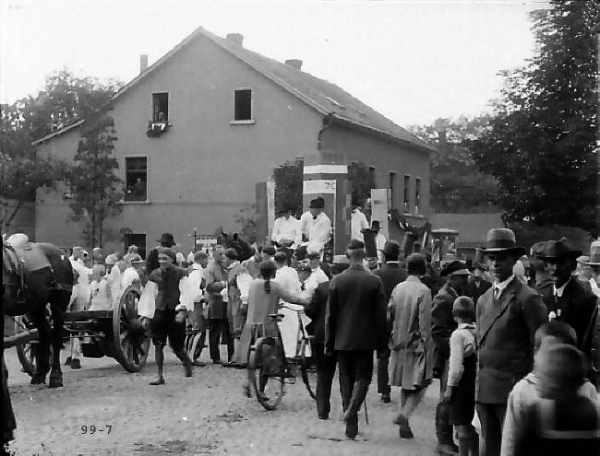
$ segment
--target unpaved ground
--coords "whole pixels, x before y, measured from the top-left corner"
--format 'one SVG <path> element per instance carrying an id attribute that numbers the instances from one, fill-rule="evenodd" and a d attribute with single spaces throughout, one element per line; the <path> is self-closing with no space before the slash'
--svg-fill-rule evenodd
<path id="1" fill-rule="evenodd" d="M 218 366 L 195 367 L 194 378 L 183 378 L 182 369 L 172 354 L 168 354 L 165 369 L 167 384 L 159 387 L 147 385 L 155 372 L 152 357 L 141 374 L 128 374 L 112 358 L 83 359 L 83 369 L 75 371 L 65 366 L 65 387 L 55 390 L 29 385 L 29 377 L 21 372 L 14 349 L 5 353 L 10 374 L 9 385 L 18 423 L 15 441 L 12 446 L 18 456 L 45 455 L 63 456 L 78 455 L 224 455 L 345 455 L 363 455 L 426 456 L 435 454 L 434 408 L 437 383 L 432 385 L 424 402 L 411 421 L 416 438 L 410 441 L 398 439 L 397 428 L 391 422 L 397 407 L 399 391 L 393 391 L 392 404 L 383 405 L 380 401 L 373 383 L 367 400 L 370 425 L 366 425 L 363 413 L 359 419 L 360 437 L 354 442 L 345 440 L 337 378 L 333 390 L 331 419 L 327 421 L 317 420 L 314 401 L 309 397 L 300 379 L 297 384 L 285 386 L 287 392 L 279 409 L 273 412 L 265 412 L 257 401 L 242 396 L 241 385 L 245 377 L 245 370 L 226 369 Z M 98 428 L 94 435 L 81 433 L 84 425 Z"/>

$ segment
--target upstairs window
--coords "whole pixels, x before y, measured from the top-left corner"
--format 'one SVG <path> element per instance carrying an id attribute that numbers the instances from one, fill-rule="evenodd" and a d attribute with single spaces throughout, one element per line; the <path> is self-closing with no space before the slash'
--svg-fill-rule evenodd
<path id="1" fill-rule="evenodd" d="M 410 176 L 406 175 L 404 177 L 404 188 L 403 209 L 404 213 L 410 213 Z"/>
<path id="2" fill-rule="evenodd" d="M 374 188 L 378 188 L 377 185 L 377 181 L 376 179 L 377 175 L 376 168 L 370 166 L 368 169 L 370 182 L 373 187 Z"/>
<path id="3" fill-rule="evenodd" d="M 169 118 L 169 93 L 165 92 L 160 93 L 153 93 L 153 113 L 152 122 L 163 122 L 167 123 Z"/>
<path id="4" fill-rule="evenodd" d="M 420 209 L 421 185 L 421 180 L 420 178 L 416 178 L 415 183 L 415 214 L 419 214 Z"/>
<path id="5" fill-rule="evenodd" d="M 251 89 L 239 89 L 234 91 L 234 121 L 247 121 L 252 120 L 252 93 Z"/>
<path id="6" fill-rule="evenodd" d="M 147 157 L 125 157 L 126 179 L 126 188 L 125 201 L 147 201 Z"/>

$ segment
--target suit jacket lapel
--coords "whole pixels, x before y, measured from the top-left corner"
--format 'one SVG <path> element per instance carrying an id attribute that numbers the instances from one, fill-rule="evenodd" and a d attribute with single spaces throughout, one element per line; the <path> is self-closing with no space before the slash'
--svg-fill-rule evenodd
<path id="1" fill-rule="evenodd" d="M 479 330 L 480 336 L 480 342 L 481 344 L 497 320 L 506 312 L 516 293 L 518 279 L 514 278 L 513 280 L 502 293 L 497 301 L 495 303 L 493 299 L 493 286 L 486 294 L 491 304 L 487 308 L 485 313 L 480 317 L 480 326 Z"/>

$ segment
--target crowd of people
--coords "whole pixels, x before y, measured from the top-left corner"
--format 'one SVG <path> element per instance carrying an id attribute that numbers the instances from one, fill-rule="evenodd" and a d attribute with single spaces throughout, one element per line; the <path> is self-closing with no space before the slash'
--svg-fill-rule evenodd
<path id="1" fill-rule="evenodd" d="M 312 200 L 308 216 L 297 220 L 285 212 L 276 223 L 271 243 L 255 247 L 251 258 L 240 262 L 240 251 L 220 245 L 183 257 L 170 233 L 163 234 L 144 262 L 133 245 L 125 255 L 105 254 L 94 248 L 91 256 L 81 247 L 73 247 L 70 258 L 77 275 L 70 310 L 109 309 L 131 283 L 138 280 L 145 285 L 139 308 L 140 319 L 149 326 L 155 350 L 157 375 L 150 385 L 166 384 L 163 368 L 166 341 L 184 366 L 184 376 L 193 376 L 193 366 L 205 366 L 200 360 L 207 336 L 210 360 L 225 367 L 245 368 L 253 331 L 258 327 L 267 335 L 276 335 L 276 323 L 267 316 L 276 312 L 286 315 L 280 325 L 286 358 L 295 357 L 299 324 L 313 336 L 311 349 L 317 373 L 316 410 L 319 420 L 330 418 L 332 386 L 337 369 L 347 438 L 355 439 L 358 434 L 358 418 L 375 372 L 381 402 L 391 403 L 392 386 L 400 390 L 398 411 L 394 418 L 401 440 L 414 438 L 410 420 L 434 378 L 439 380 L 439 398 L 434 421 L 439 455 L 495 456 L 565 454 L 565 447 L 579 455 L 597 455 L 600 447 L 600 412 L 596 390 L 600 389 L 600 319 L 598 315 L 600 292 L 600 241 L 592 243 L 589 257 L 585 256 L 566 239 L 536 243 L 529 252 L 518 246 L 513 232 L 505 228 L 490 229 L 480 260 L 468 263 L 457 258 L 443 262 L 437 273 L 427 257 L 415 252 L 405 257 L 398 242 L 386 241 L 379 246 L 378 259 L 371 261 L 361 235 L 370 226 L 357 214 L 360 230 L 354 230 L 344 256 L 336 256 L 331 264 L 323 262 L 323 251 L 331 236 L 331 223 L 323 211 L 323 199 Z M 184 349 L 186 324 L 201 338 L 192 354 Z M 72 368 L 80 367 L 78 341 L 74 338 L 69 361 Z M 226 345 L 227 361 L 221 359 L 221 344 Z"/>

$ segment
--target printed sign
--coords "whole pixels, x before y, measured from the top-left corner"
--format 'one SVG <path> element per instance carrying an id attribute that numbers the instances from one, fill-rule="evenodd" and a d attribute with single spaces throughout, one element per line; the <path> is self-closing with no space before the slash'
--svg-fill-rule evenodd
<path id="1" fill-rule="evenodd" d="M 336 180 L 305 180 L 303 184 L 303 192 L 306 196 L 306 194 L 336 194 Z"/>

